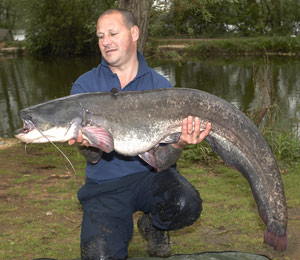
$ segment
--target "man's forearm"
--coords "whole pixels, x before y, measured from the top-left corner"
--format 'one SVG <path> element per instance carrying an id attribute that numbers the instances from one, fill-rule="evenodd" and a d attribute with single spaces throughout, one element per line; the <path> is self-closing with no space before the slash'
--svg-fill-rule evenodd
<path id="1" fill-rule="evenodd" d="M 163 146 L 159 146 L 148 153 L 149 157 L 146 157 L 151 160 L 147 162 L 159 171 L 166 169 L 171 166 L 174 165 L 181 155 L 182 149 L 175 148 L 172 144 L 170 144 Z M 100 160 L 102 155 L 102 151 L 99 149 L 94 147 L 80 146 L 79 144 L 78 148 L 80 152 L 86 159 L 89 163 L 96 163 Z"/>
<path id="2" fill-rule="evenodd" d="M 79 144 L 78 148 L 80 152 L 86 159 L 89 163 L 97 163 L 100 159 L 102 155 L 102 153 L 104 152 L 97 148 L 89 146 L 90 147 L 84 146 L 80 146 Z"/>
<path id="3" fill-rule="evenodd" d="M 182 149 L 177 149 L 172 146 L 172 144 L 169 144 L 165 146 L 160 146 L 153 152 L 153 156 L 155 160 L 155 164 L 157 169 L 159 170 L 163 170 L 166 169 L 171 166 L 174 165 L 181 155 Z"/>

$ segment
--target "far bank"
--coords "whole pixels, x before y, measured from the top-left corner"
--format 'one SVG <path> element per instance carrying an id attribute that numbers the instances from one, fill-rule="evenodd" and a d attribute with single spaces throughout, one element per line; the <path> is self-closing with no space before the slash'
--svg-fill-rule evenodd
<path id="1" fill-rule="evenodd" d="M 257 37 L 241 37 L 219 38 L 173 38 L 159 39 L 149 38 L 145 50 L 146 56 L 159 53 L 160 55 L 172 58 L 176 57 L 176 53 L 182 55 L 210 56 L 221 55 L 262 55 L 266 54 L 271 55 L 300 55 L 300 35 L 296 37 L 286 36 L 277 36 L 267 37 L 263 36 Z"/>
<path id="2" fill-rule="evenodd" d="M 287 55 L 293 56 L 300 55 L 300 35 L 296 36 L 269 36 L 247 37 L 208 38 L 182 38 L 174 37 L 161 39 L 159 38 L 148 38 L 144 53 L 146 57 L 157 55 L 164 57 L 176 59 L 195 55 L 198 57 L 204 56 L 227 55 Z M 6 55 L 25 54 L 34 56 L 34 53 L 30 53 L 26 52 L 26 41 L 9 41 L 5 42 L 0 42 L 0 56 Z M 99 55 L 98 51 L 95 55 Z"/>

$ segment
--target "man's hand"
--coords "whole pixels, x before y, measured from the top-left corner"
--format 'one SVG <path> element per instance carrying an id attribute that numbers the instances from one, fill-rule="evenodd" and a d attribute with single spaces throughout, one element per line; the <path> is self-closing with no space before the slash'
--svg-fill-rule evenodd
<path id="1" fill-rule="evenodd" d="M 68 144 L 71 145 L 75 144 L 77 142 L 79 145 L 84 146 L 89 146 L 89 142 L 85 139 L 83 139 L 83 136 L 81 131 L 79 131 L 78 134 L 77 139 L 72 139 L 68 141 Z"/>
<path id="2" fill-rule="evenodd" d="M 186 145 L 193 144 L 197 144 L 203 141 L 210 132 L 211 128 L 211 123 L 207 123 L 205 130 L 204 129 L 201 133 L 200 128 L 200 119 L 197 117 L 193 118 L 192 116 L 188 116 L 190 117 L 184 119 L 182 123 L 182 132 L 180 138 L 178 142 L 174 144 L 172 144 L 174 148 L 179 149 L 183 149 Z"/>

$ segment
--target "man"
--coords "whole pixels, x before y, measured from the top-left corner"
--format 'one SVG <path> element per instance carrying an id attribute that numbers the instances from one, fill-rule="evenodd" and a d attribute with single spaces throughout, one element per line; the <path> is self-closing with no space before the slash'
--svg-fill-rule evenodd
<path id="1" fill-rule="evenodd" d="M 184 146 L 201 142 L 209 133 L 211 127 L 209 123 L 205 130 L 200 132 L 200 118 L 189 117 L 183 120 L 181 137 L 177 143 L 158 147 L 153 154 L 158 169 L 154 169 L 138 157 L 125 157 L 114 152 L 106 153 L 88 146 L 87 141 L 82 138 L 81 133 L 76 140 L 69 141 L 70 146 L 78 141 L 80 150 L 87 160 L 86 174 L 87 176 L 85 184 L 78 192 L 78 197 L 83 207 L 83 215 L 81 235 L 81 259 L 126 259 L 128 255 L 128 244 L 133 232 L 133 225 L 132 214 L 137 211 L 145 212 L 138 221 L 139 230 L 148 243 L 147 250 L 150 256 L 165 257 L 171 255 L 168 230 L 175 230 L 194 223 L 201 213 L 202 208 L 200 195 L 189 182 L 177 172 L 174 165 L 179 157 Z M 110 91 L 114 88 L 120 91 L 127 91 L 146 90 L 173 87 L 166 79 L 147 66 L 143 57 L 137 50 L 137 43 L 139 36 L 139 30 L 135 18 L 130 12 L 120 9 L 111 9 L 104 12 L 98 20 L 96 33 L 99 40 L 99 46 L 102 56 L 102 63 L 97 67 L 79 77 L 73 86 L 71 94 L 87 92 Z"/>

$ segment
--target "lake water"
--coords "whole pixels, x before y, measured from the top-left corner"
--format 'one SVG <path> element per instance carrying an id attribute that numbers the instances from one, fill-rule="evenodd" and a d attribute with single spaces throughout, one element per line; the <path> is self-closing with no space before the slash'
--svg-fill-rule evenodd
<path id="1" fill-rule="evenodd" d="M 255 108 L 260 102 L 275 104 L 281 109 L 285 111 L 285 118 L 293 120 L 295 117 L 299 117 L 300 85 L 300 62 L 299 57 L 272 56 L 268 58 L 264 57 L 242 56 L 244 57 L 225 57 L 193 59 L 182 62 L 175 62 L 154 58 L 147 60 L 148 64 L 171 81 L 175 87 L 200 89 L 220 97 L 230 102 L 243 111 L 248 111 Z M 0 113 L 1 117 L 0 130 L 0 137 L 12 137 L 13 131 L 22 125 L 17 113 L 23 108 L 69 94 L 72 85 L 78 76 L 96 66 L 100 61 L 100 57 L 94 57 L 59 59 L 49 59 L 39 60 L 28 57 L 0 57 Z M 267 86 L 271 90 L 272 95 L 262 95 L 261 93 L 266 89 L 261 86 Z M 262 96 L 267 97 L 262 100 Z"/>

